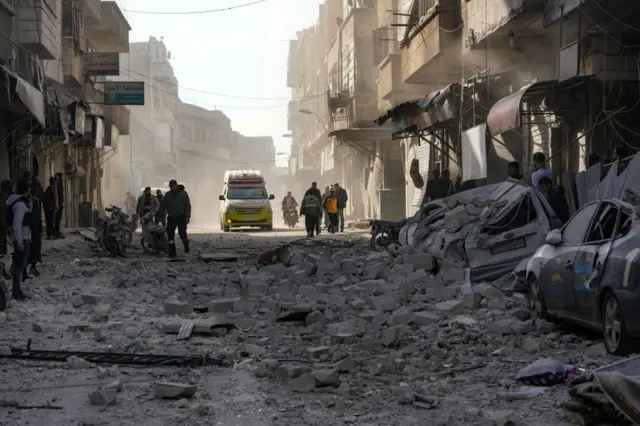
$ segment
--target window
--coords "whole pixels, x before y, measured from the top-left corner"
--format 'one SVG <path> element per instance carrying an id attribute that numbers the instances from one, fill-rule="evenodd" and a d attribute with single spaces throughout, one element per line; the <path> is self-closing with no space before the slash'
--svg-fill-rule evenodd
<path id="1" fill-rule="evenodd" d="M 618 222 L 619 224 L 618 231 L 616 237 L 619 238 L 626 236 L 630 230 L 633 223 L 633 216 L 628 213 L 628 212 L 624 210 L 620 210 L 620 217 Z"/>
<path id="2" fill-rule="evenodd" d="M 530 196 L 525 196 L 517 203 L 509 207 L 500 215 L 500 219 L 494 223 L 486 226 L 482 229 L 482 233 L 485 233 L 489 235 L 498 235 L 502 233 L 517 229 L 535 221 L 538 219 L 537 212 Z"/>
<path id="3" fill-rule="evenodd" d="M 228 188 L 227 199 L 233 200 L 254 199 L 264 199 L 268 198 L 266 190 L 264 187 L 250 188 L 252 187 L 242 188 L 235 188 L 231 187 L 233 188 Z"/>
<path id="4" fill-rule="evenodd" d="M 602 202 L 595 216 L 586 239 L 585 238 L 585 243 L 591 243 L 611 240 L 613 238 L 619 211 L 619 209 L 614 205 L 610 203 Z"/>
<path id="5" fill-rule="evenodd" d="M 583 241 L 588 229 L 591 219 L 594 215 L 599 204 L 598 202 L 593 202 L 595 203 L 588 204 L 576 212 L 573 216 L 565 225 L 562 230 L 563 244 L 570 245 L 580 245 Z"/>

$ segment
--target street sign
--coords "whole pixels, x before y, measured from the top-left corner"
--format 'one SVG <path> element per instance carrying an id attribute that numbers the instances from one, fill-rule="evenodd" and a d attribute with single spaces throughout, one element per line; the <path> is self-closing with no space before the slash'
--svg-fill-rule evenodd
<path id="1" fill-rule="evenodd" d="M 106 52 L 92 52 L 85 55 L 85 73 L 88 75 L 97 75 L 118 76 L 120 69 L 119 53 L 115 52 L 114 53 Z"/>
<path id="2" fill-rule="evenodd" d="M 104 84 L 104 105 L 136 105 L 140 106 L 144 105 L 145 82 L 132 82 L 106 81 Z"/>

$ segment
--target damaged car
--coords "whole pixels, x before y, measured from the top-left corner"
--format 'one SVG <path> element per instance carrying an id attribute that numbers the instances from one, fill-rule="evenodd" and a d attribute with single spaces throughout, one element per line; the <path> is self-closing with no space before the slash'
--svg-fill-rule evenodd
<path id="1" fill-rule="evenodd" d="M 606 348 L 609 353 L 620 355 L 631 353 L 639 348 L 636 338 L 640 337 L 640 224 L 637 205 L 617 199 L 606 199 L 586 204 L 575 213 L 562 229 L 553 230 L 547 235 L 545 244 L 539 248 L 526 265 L 529 306 L 533 316 L 541 319 L 549 317 L 566 320 L 594 329 L 602 331 Z"/>
<path id="2" fill-rule="evenodd" d="M 436 200 L 426 204 L 415 216 L 407 221 L 400 233 L 399 240 L 400 245 L 408 245 L 429 254 L 437 261 L 441 262 L 445 259 L 458 262 L 469 270 L 469 277 L 472 282 L 492 281 L 512 272 L 521 261 L 530 257 L 545 241 L 546 235 L 553 229 L 561 225 L 545 197 L 537 190 L 525 183 L 510 179 L 503 182 L 468 190 L 441 200 Z"/>

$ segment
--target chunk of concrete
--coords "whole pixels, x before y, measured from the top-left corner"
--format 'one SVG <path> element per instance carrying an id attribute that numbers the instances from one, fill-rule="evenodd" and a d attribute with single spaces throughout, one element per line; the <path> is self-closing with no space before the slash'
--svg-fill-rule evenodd
<path id="1" fill-rule="evenodd" d="M 316 387 L 316 377 L 311 373 L 304 373 L 299 376 L 291 380 L 290 385 L 292 391 L 300 393 L 305 393 L 312 392 Z"/>
<path id="2" fill-rule="evenodd" d="M 412 265 L 415 270 L 421 270 L 430 271 L 434 269 L 435 263 L 433 257 L 428 254 L 421 253 L 423 254 L 414 254 L 404 255 L 402 258 L 403 263 L 406 265 Z"/>
<path id="3" fill-rule="evenodd" d="M 395 299 L 390 295 L 382 295 L 378 296 L 374 296 L 370 298 L 370 306 L 375 310 L 384 312 L 388 312 L 392 311 L 396 309 L 397 303 Z"/>
<path id="4" fill-rule="evenodd" d="M 504 294 L 501 290 L 487 283 L 481 283 L 474 286 L 473 287 L 474 292 L 479 293 L 482 297 L 487 299 L 498 298 L 503 298 Z"/>
<path id="5" fill-rule="evenodd" d="M 279 263 L 265 266 L 259 271 L 264 273 L 273 275 L 277 280 L 284 279 L 287 275 L 287 267 L 283 264 Z"/>
<path id="6" fill-rule="evenodd" d="M 76 356 L 71 356 L 67 358 L 67 365 L 68 365 L 70 369 L 75 370 L 87 369 L 92 367 L 92 364 L 84 359 Z"/>
<path id="7" fill-rule="evenodd" d="M 465 267 L 461 262 L 457 262 L 445 259 L 441 262 L 439 271 L 439 275 L 445 283 L 449 283 L 462 282 L 465 278 Z"/>
<path id="8" fill-rule="evenodd" d="M 234 306 L 237 301 L 241 299 L 237 298 L 228 298 L 226 299 L 219 299 L 210 301 L 208 307 L 208 311 L 211 313 L 216 313 L 225 314 L 234 310 Z"/>
<path id="9" fill-rule="evenodd" d="M 190 303 L 186 302 L 179 301 L 174 299 L 171 299 L 164 302 L 164 310 L 165 314 L 170 315 L 176 315 L 189 314 L 193 312 L 193 307 Z"/>
<path id="10" fill-rule="evenodd" d="M 105 406 L 114 405 L 116 402 L 116 397 L 113 391 L 105 390 L 95 390 L 88 395 L 89 401 L 92 405 Z"/>
<path id="11" fill-rule="evenodd" d="M 306 366 L 290 364 L 282 364 L 276 368 L 275 372 L 277 376 L 283 379 L 292 379 L 296 378 L 305 373 L 311 372 L 310 368 Z"/>
<path id="12" fill-rule="evenodd" d="M 85 293 L 87 294 L 83 294 L 80 296 L 84 303 L 91 305 L 97 305 L 101 302 L 102 298 L 101 296 L 93 294 Z"/>
<path id="13" fill-rule="evenodd" d="M 316 378 L 316 387 L 336 386 L 340 384 L 341 380 L 337 369 L 323 369 L 321 370 L 314 370 L 311 374 Z"/>
<path id="14" fill-rule="evenodd" d="M 197 386 L 195 385 L 167 382 L 155 382 L 155 396 L 159 398 L 176 399 L 186 399 L 190 398 L 194 395 L 197 390 Z"/>
<path id="15" fill-rule="evenodd" d="M 355 360 L 351 357 L 349 356 L 339 361 L 334 364 L 334 368 L 338 370 L 338 372 L 343 373 L 348 373 L 354 371 L 357 367 Z"/>
<path id="16" fill-rule="evenodd" d="M 391 316 L 388 321 L 389 326 L 402 325 L 406 325 L 410 323 L 413 319 L 413 315 L 410 310 L 406 307 L 402 307 L 394 312 Z"/>
<path id="17" fill-rule="evenodd" d="M 307 354 L 308 354 L 310 358 L 319 358 L 320 356 L 328 354 L 331 350 L 332 349 L 328 346 L 319 346 L 315 347 L 307 348 Z"/>
<path id="18" fill-rule="evenodd" d="M 468 309 L 475 309 L 479 307 L 482 300 L 482 296 L 474 291 L 471 283 L 467 282 L 462 284 L 461 288 L 463 300 L 464 307 Z"/>
<path id="19" fill-rule="evenodd" d="M 389 327 L 383 331 L 382 337 L 380 342 L 383 346 L 392 347 L 398 346 L 403 337 L 408 334 L 408 329 L 406 325 L 399 325 L 395 326 Z"/>
<path id="20" fill-rule="evenodd" d="M 421 311 L 413 313 L 413 323 L 417 325 L 430 325 L 436 323 L 440 320 L 440 316 L 432 312 L 426 311 Z"/>
<path id="21" fill-rule="evenodd" d="M 462 301 L 458 300 L 448 300 L 441 302 L 437 303 L 434 307 L 435 312 L 442 318 L 447 318 L 456 315 L 462 311 L 463 307 Z"/>

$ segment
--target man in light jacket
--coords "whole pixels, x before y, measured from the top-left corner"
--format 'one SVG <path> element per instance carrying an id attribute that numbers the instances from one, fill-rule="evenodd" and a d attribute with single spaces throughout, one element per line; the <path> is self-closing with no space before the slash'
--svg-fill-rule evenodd
<path id="1" fill-rule="evenodd" d="M 17 183 L 16 194 L 12 195 L 7 199 L 6 204 L 7 212 L 11 220 L 11 233 L 13 241 L 14 253 L 13 287 L 12 290 L 14 299 L 19 300 L 23 300 L 27 298 L 21 289 L 21 285 L 23 278 L 23 272 L 27 265 L 29 260 L 31 241 L 31 215 L 29 199 L 30 187 L 29 183 L 25 181 L 21 181 Z"/>

